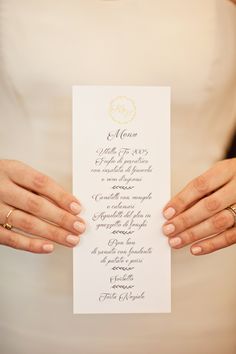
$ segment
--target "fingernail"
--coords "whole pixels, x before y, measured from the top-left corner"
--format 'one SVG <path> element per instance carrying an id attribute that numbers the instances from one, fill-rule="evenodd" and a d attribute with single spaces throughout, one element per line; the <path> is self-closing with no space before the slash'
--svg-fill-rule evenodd
<path id="1" fill-rule="evenodd" d="M 79 214 L 80 213 L 82 208 L 81 207 L 78 203 L 73 202 L 70 204 L 70 208 L 74 213 Z"/>
<path id="2" fill-rule="evenodd" d="M 171 238 L 169 241 L 170 246 L 173 247 L 180 245 L 182 243 L 182 239 L 179 237 L 174 237 L 176 238 Z"/>
<path id="3" fill-rule="evenodd" d="M 197 254 L 201 253 L 202 252 L 202 248 L 198 246 L 196 247 L 192 247 L 191 250 L 194 255 Z"/>
<path id="4" fill-rule="evenodd" d="M 164 211 L 163 214 L 166 219 L 170 219 L 171 218 L 175 215 L 176 211 L 174 208 L 170 207 Z"/>
<path id="5" fill-rule="evenodd" d="M 83 223 L 76 221 L 73 225 L 74 229 L 80 232 L 81 233 L 83 233 L 85 230 L 85 225 Z"/>
<path id="6" fill-rule="evenodd" d="M 79 237 L 73 235 L 69 235 L 66 237 L 66 241 L 71 244 L 73 245 L 77 245 L 79 241 Z"/>
<path id="7" fill-rule="evenodd" d="M 172 224 L 170 224 L 163 227 L 164 234 L 165 233 L 167 235 L 168 235 L 174 232 L 175 230 L 175 226 Z"/>
<path id="8" fill-rule="evenodd" d="M 49 253 L 53 251 L 54 247 L 52 244 L 44 244 L 42 247 L 44 251 Z"/>

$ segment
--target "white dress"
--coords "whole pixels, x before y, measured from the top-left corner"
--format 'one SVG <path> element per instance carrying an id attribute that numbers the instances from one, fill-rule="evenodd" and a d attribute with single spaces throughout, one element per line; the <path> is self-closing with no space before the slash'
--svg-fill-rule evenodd
<path id="1" fill-rule="evenodd" d="M 236 7 L 227 0 L 119 0 L 115 1 L 93 0 L 20 0 L 1 0 L 0 59 L 0 116 L 1 121 L 0 144 L 1 158 L 19 159 L 52 176 L 69 191 L 71 190 L 71 85 L 76 84 L 147 85 L 170 85 L 172 89 L 172 194 L 176 193 L 190 180 L 208 168 L 217 160 L 223 158 L 227 144 L 235 127 L 236 115 Z M 0 353 L 7 354 L 196 354 L 236 354 L 236 247 L 230 247 L 207 256 L 197 257 L 190 255 L 188 248 L 172 252 L 172 313 L 156 315 L 72 315 L 72 251 L 58 245 L 53 255 L 35 255 L 0 246 Z"/>

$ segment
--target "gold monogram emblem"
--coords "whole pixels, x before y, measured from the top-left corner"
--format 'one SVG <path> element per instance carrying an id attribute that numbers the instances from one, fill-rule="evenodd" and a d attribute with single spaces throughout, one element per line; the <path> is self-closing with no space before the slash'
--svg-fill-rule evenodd
<path id="1" fill-rule="evenodd" d="M 134 118 L 136 114 L 136 106 L 134 100 L 131 99 L 125 96 L 118 96 L 111 101 L 109 109 L 109 112 L 111 119 L 120 124 L 126 124 L 132 121 Z"/>

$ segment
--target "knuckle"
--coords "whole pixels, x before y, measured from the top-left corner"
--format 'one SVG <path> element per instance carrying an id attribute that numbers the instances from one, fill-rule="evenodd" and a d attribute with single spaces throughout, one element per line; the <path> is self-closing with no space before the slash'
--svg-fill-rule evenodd
<path id="1" fill-rule="evenodd" d="M 227 246 L 229 246 L 235 243 L 236 243 L 236 232 L 234 231 L 230 232 L 232 231 L 228 232 L 226 232 L 224 236 L 225 238 L 225 242 Z"/>
<path id="2" fill-rule="evenodd" d="M 207 210 L 207 211 L 212 212 L 216 211 L 221 208 L 220 207 L 221 205 L 220 200 L 215 197 L 208 197 L 204 199 L 205 206 Z"/>
<path id="3" fill-rule="evenodd" d="M 18 249 L 19 247 L 19 243 L 17 235 L 11 232 L 8 237 L 7 243 L 9 247 L 10 246 L 12 248 Z"/>
<path id="4" fill-rule="evenodd" d="M 30 233 L 31 232 L 32 232 L 34 228 L 34 224 L 31 218 L 29 217 L 26 217 L 22 218 L 19 222 L 19 227 L 23 230 Z"/>
<path id="5" fill-rule="evenodd" d="M 68 233 L 61 231 L 63 230 L 57 229 L 53 229 L 55 230 L 50 231 L 49 238 L 52 241 L 62 245 L 68 246 L 68 244 L 66 240 L 66 236 Z"/>
<path id="6" fill-rule="evenodd" d="M 215 229 L 220 231 L 225 229 L 229 227 L 230 221 L 230 219 L 228 215 L 220 214 L 215 216 L 212 219 L 212 221 L 214 228 Z"/>
<path id="7" fill-rule="evenodd" d="M 207 244 L 207 252 L 210 253 L 216 250 L 216 247 L 212 239 L 210 239 L 208 240 L 206 246 Z"/>
<path id="8" fill-rule="evenodd" d="M 71 200 L 71 198 L 65 191 L 61 191 L 60 193 L 59 191 L 58 199 L 59 197 L 59 202 L 60 202 L 66 205 L 69 204 L 70 204 Z"/>
<path id="9" fill-rule="evenodd" d="M 35 246 L 34 241 L 33 239 L 29 239 L 28 242 L 27 249 L 29 252 L 33 252 L 35 250 Z"/>
<path id="10" fill-rule="evenodd" d="M 29 211 L 30 212 L 34 214 L 38 214 L 40 211 L 41 207 L 40 203 L 41 205 L 39 198 L 35 196 L 30 196 L 29 198 L 28 196 L 27 203 L 27 208 Z"/>
<path id="11" fill-rule="evenodd" d="M 175 204 L 177 205 L 179 209 L 181 209 L 185 208 L 186 204 L 186 202 L 182 196 L 181 195 L 177 195 L 179 196 L 176 196 L 175 201 L 174 205 Z"/>
<path id="12" fill-rule="evenodd" d="M 185 214 L 183 214 L 179 219 L 182 227 L 185 229 L 189 227 L 191 225 L 191 221 L 189 217 Z"/>
<path id="13" fill-rule="evenodd" d="M 189 244 L 197 240 L 197 237 L 194 231 L 192 230 L 194 229 L 188 229 L 190 230 L 186 230 L 185 234 L 184 232 L 184 236 L 183 238 L 186 244 Z"/>
<path id="14" fill-rule="evenodd" d="M 48 232 L 49 238 L 53 241 L 58 241 L 60 238 L 60 233 L 59 229 L 55 228 L 56 227 L 52 227 L 50 228 L 49 228 Z"/>
<path id="15" fill-rule="evenodd" d="M 61 212 L 60 216 L 59 217 L 59 225 L 63 227 L 64 226 L 68 225 L 69 223 L 69 217 L 66 212 Z"/>
<path id="16" fill-rule="evenodd" d="M 31 238 L 28 239 L 28 244 L 26 250 L 26 251 L 34 253 L 40 253 L 41 250 L 40 243 L 38 243 L 35 239 Z"/>
<path id="17" fill-rule="evenodd" d="M 38 172 L 33 176 L 32 180 L 32 184 L 35 189 L 39 190 L 43 189 L 47 186 L 49 178 L 49 177 L 39 172 Z"/>
<path id="18" fill-rule="evenodd" d="M 193 186 L 198 192 L 203 193 L 207 193 L 209 191 L 208 182 L 207 178 L 204 176 L 202 175 L 198 177 L 193 181 Z"/>

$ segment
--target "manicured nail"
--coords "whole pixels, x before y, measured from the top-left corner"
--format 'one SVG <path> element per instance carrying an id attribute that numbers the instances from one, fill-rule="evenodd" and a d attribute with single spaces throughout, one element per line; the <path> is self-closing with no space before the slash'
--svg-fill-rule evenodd
<path id="1" fill-rule="evenodd" d="M 54 247 L 52 244 L 44 244 L 42 247 L 44 251 L 49 253 L 53 251 Z"/>
<path id="2" fill-rule="evenodd" d="M 194 255 L 196 254 L 200 254 L 202 252 L 202 248 L 198 246 L 194 247 L 192 247 L 191 250 Z"/>
<path id="3" fill-rule="evenodd" d="M 175 215 L 176 211 L 174 208 L 170 207 L 164 211 L 163 214 L 166 219 L 170 219 L 171 218 Z"/>
<path id="4" fill-rule="evenodd" d="M 180 237 L 177 237 L 169 239 L 169 243 L 171 247 L 174 247 L 180 245 L 182 243 L 182 239 Z"/>
<path id="5" fill-rule="evenodd" d="M 73 202 L 70 204 L 70 208 L 74 213 L 79 214 L 80 213 L 82 208 L 81 207 L 78 203 Z"/>
<path id="6" fill-rule="evenodd" d="M 76 221 L 73 225 L 74 229 L 81 233 L 82 233 L 84 232 L 86 227 L 85 226 L 83 223 Z"/>
<path id="7" fill-rule="evenodd" d="M 164 234 L 165 233 L 167 235 L 168 235 L 174 232 L 175 230 L 175 226 L 173 224 L 169 224 L 163 227 Z"/>
<path id="8" fill-rule="evenodd" d="M 73 245 L 77 245 L 79 241 L 79 237 L 73 235 L 69 235 L 66 237 L 66 241 L 71 244 Z"/>

